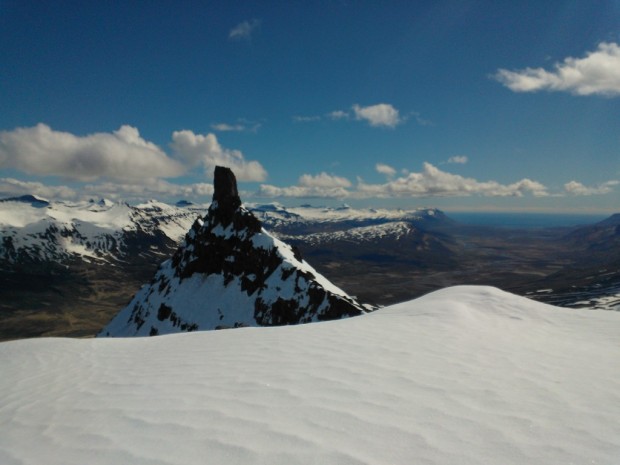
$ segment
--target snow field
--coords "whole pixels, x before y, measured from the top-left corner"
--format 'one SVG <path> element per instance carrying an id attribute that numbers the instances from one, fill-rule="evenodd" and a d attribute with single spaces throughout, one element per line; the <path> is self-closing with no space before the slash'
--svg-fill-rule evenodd
<path id="1" fill-rule="evenodd" d="M 359 317 L 307 325 L 200 332 L 149 338 L 79 340 L 61 339 L 24 340 L 0 344 L 0 464 L 26 464 L 283 464 L 583 464 L 616 465 L 620 456 L 620 313 L 558 309 L 486 287 L 455 287 Z"/>

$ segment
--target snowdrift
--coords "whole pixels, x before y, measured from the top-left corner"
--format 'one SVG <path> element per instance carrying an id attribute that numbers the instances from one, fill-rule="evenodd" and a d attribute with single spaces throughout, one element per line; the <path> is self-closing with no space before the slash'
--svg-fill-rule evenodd
<path id="1" fill-rule="evenodd" d="M 520 464 L 618 464 L 620 456 L 620 313 L 614 312 L 558 309 L 487 287 L 455 287 L 355 318 L 295 326 L 239 329 L 144 338 L 75 340 L 65 339 L 26 340 L 0 343 L 0 464 L 206 464 Z"/>

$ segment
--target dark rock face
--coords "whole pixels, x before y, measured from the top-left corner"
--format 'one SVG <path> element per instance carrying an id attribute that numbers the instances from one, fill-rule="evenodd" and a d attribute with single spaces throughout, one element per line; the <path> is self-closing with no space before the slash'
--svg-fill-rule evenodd
<path id="1" fill-rule="evenodd" d="M 44 208 L 50 205 L 48 201 L 34 196 L 29 194 L 21 196 L 3 199 L 0 199 L 0 202 L 6 202 L 15 201 L 24 203 L 28 203 L 35 207 L 40 208 Z"/>
<path id="2" fill-rule="evenodd" d="M 280 241 L 263 229 L 259 220 L 241 205 L 234 174 L 230 169 L 217 167 L 215 171 L 213 201 L 205 217 L 196 221 L 185 237 L 185 241 L 170 260 L 163 263 L 148 287 L 144 286 L 129 304 L 100 334 L 114 336 L 148 335 L 187 331 L 250 326 L 264 326 L 287 325 L 355 316 L 367 312 L 366 308 L 327 281 L 302 259 L 299 251 Z"/>
<path id="3" fill-rule="evenodd" d="M 233 213 L 241 206 L 241 201 L 238 194 L 236 179 L 233 172 L 228 168 L 217 166 L 214 172 L 214 191 L 212 207 L 217 207 L 212 209 L 218 212 L 225 225 L 229 223 Z"/>

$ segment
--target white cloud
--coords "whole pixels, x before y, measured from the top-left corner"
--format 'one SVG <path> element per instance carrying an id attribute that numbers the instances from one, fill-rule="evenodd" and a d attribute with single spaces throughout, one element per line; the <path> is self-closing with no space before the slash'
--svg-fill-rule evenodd
<path id="1" fill-rule="evenodd" d="M 614 190 L 614 187 L 620 184 L 620 181 L 616 180 L 611 180 L 594 187 L 588 187 L 581 183 L 573 180 L 565 184 L 564 187 L 565 190 L 568 194 L 581 196 L 600 195 L 608 194 Z"/>
<path id="2" fill-rule="evenodd" d="M 542 90 L 555 91 L 566 91 L 578 95 L 589 95 L 596 94 L 608 96 L 620 96 L 620 46 L 615 43 L 600 43 L 595 51 L 587 53 L 584 58 L 567 57 L 562 63 L 556 63 L 552 72 L 541 68 L 528 68 L 517 71 L 511 71 L 504 69 L 499 69 L 494 78 L 510 89 L 516 92 L 534 92 Z"/>
<path id="3" fill-rule="evenodd" d="M 162 197 L 185 198 L 196 198 L 213 195 L 213 185 L 209 183 L 179 184 L 171 183 L 167 181 L 159 179 L 148 179 L 140 184 L 132 184 L 114 183 L 110 182 L 93 185 L 88 185 L 84 186 L 84 192 L 92 196 L 129 201 L 136 200 L 144 200 L 152 198 L 162 199 Z"/>
<path id="4" fill-rule="evenodd" d="M 333 120 L 348 119 L 349 117 L 349 113 L 341 110 L 337 110 L 331 112 L 326 115 L 328 118 Z"/>
<path id="5" fill-rule="evenodd" d="M 256 195 L 259 197 L 281 197 L 304 198 L 344 198 L 350 195 L 347 189 L 352 186 L 351 182 L 347 179 L 342 177 L 331 175 L 324 172 L 316 175 L 305 174 L 300 177 L 296 186 L 283 187 L 279 187 L 271 185 L 261 185 Z"/>
<path id="6" fill-rule="evenodd" d="M 240 23 L 230 30 L 229 35 L 229 39 L 236 40 L 249 40 L 257 28 L 259 28 L 261 21 L 257 19 L 250 19 L 252 20 L 247 20 Z"/>
<path id="7" fill-rule="evenodd" d="M 520 197 L 528 193 L 538 197 L 547 196 L 548 192 L 545 186 L 529 179 L 524 179 L 509 185 L 504 185 L 494 181 L 481 182 L 472 178 L 468 178 L 442 171 L 429 163 L 424 163 L 424 168 L 422 172 L 413 172 L 401 177 L 383 184 L 366 184 L 359 178 L 355 196 L 360 198 L 373 197 L 385 198 L 390 197 L 421 197 L 436 196 L 440 197 L 480 195 L 487 196 L 515 196 Z"/>
<path id="8" fill-rule="evenodd" d="M 210 133 L 206 135 L 196 134 L 189 130 L 173 131 L 171 147 L 178 158 L 183 161 L 191 167 L 203 166 L 207 173 L 211 176 L 216 165 L 223 166 L 231 168 L 239 181 L 263 181 L 267 178 L 267 173 L 260 163 L 256 161 L 248 161 L 244 159 L 243 155 L 240 151 L 227 149 L 223 148 L 219 143 L 215 135 Z"/>
<path id="9" fill-rule="evenodd" d="M 214 124 L 211 124 L 211 128 L 216 131 L 225 132 L 239 132 L 247 130 L 245 129 L 247 128 L 243 125 L 239 124 L 233 124 L 233 125 L 225 123 L 218 123 Z"/>
<path id="10" fill-rule="evenodd" d="M 0 131 L 0 168 L 12 168 L 29 174 L 61 176 L 67 178 L 85 181 L 103 178 L 122 180 L 133 180 L 145 177 L 174 177 L 182 174 L 185 168 L 177 161 L 170 158 L 156 145 L 143 139 L 136 128 L 126 125 L 111 133 L 97 133 L 85 136 L 78 136 L 65 132 L 55 131 L 45 124 L 39 124 L 34 127 L 20 128 L 10 131 Z"/>
<path id="11" fill-rule="evenodd" d="M 466 156 L 451 156 L 447 161 L 448 164 L 466 164 L 468 161 L 468 157 Z"/>
<path id="12" fill-rule="evenodd" d="M 217 123 L 211 124 L 211 128 L 215 131 L 224 132 L 257 132 L 260 127 L 261 127 L 261 123 L 255 122 L 240 118 L 237 122 L 233 124 L 225 123 Z"/>
<path id="13" fill-rule="evenodd" d="M 347 178 L 331 175 L 323 172 L 317 175 L 305 174 L 299 177 L 298 183 L 300 186 L 307 187 L 334 188 L 335 187 L 351 187 L 351 183 Z"/>
<path id="14" fill-rule="evenodd" d="M 152 178 L 130 183 L 106 182 L 95 184 L 89 184 L 75 187 L 46 185 L 39 182 L 24 181 L 11 178 L 0 178 L 0 198 L 4 198 L 28 194 L 32 194 L 52 200 L 76 200 L 97 197 L 126 201 L 142 201 L 153 198 L 161 200 L 178 199 L 198 199 L 213 195 L 213 185 L 209 183 L 179 184 L 172 183 L 165 180 Z"/>
<path id="15" fill-rule="evenodd" d="M 411 172 L 405 175 L 382 184 L 367 184 L 359 177 L 354 188 L 347 179 L 322 173 L 315 176 L 305 175 L 301 176 L 297 186 L 281 187 L 270 185 L 261 185 L 256 195 L 260 197 L 339 198 L 391 198 L 414 197 L 460 197 L 476 195 L 491 197 L 522 197 L 526 195 L 541 197 L 549 195 L 546 187 L 540 183 L 526 178 L 511 184 L 502 184 L 495 181 L 481 181 L 442 171 L 429 163 L 424 163 L 424 168 L 422 172 Z M 376 164 L 377 171 L 390 175 L 395 175 L 397 171 L 388 165 Z"/>
<path id="16" fill-rule="evenodd" d="M 258 197 L 275 198 L 281 197 L 300 198 L 335 198 L 339 199 L 348 197 L 350 193 L 347 189 L 340 187 L 325 187 L 315 186 L 311 187 L 303 186 L 299 186 L 279 187 L 271 185 L 261 185 L 255 195 Z"/>
<path id="17" fill-rule="evenodd" d="M 53 186 L 45 185 L 39 182 L 24 181 L 11 178 L 0 178 L 0 197 L 4 198 L 9 197 L 31 194 L 50 199 L 76 199 L 78 196 L 77 192 L 72 188 L 65 186 Z"/>
<path id="18" fill-rule="evenodd" d="M 355 104 L 352 108 L 357 120 L 366 120 L 371 126 L 380 127 L 378 126 L 394 127 L 400 123 L 401 121 L 398 110 L 389 104 L 382 103 L 365 107 Z"/>
<path id="19" fill-rule="evenodd" d="M 386 164 L 381 163 L 377 163 L 375 166 L 376 171 L 381 174 L 383 174 L 390 177 L 394 176 L 396 174 L 396 170 L 392 167 Z"/>
<path id="20" fill-rule="evenodd" d="M 322 117 L 318 116 L 293 116 L 293 121 L 298 122 L 311 122 L 320 121 Z"/>
<path id="21" fill-rule="evenodd" d="M 202 198 L 213 194 L 213 185 L 209 183 L 179 184 L 172 183 L 165 180 L 152 178 L 130 183 L 105 182 L 97 184 L 88 184 L 76 187 L 46 185 L 39 182 L 26 181 L 9 178 L 0 178 L 0 198 L 31 194 L 53 200 L 74 200 L 98 197 L 126 201 L 142 201 L 153 198 L 162 200 L 172 198 L 180 199 L 185 198 L 193 199 Z"/>
<path id="22" fill-rule="evenodd" d="M 355 120 L 368 122 L 371 126 L 380 127 L 394 127 L 403 122 L 406 118 L 401 118 L 398 110 L 389 104 L 382 103 L 365 107 L 356 104 L 352 106 L 353 116 Z M 352 118 L 351 113 L 343 110 L 335 110 L 321 116 L 317 115 L 302 116 L 304 115 L 293 116 L 293 121 L 298 122 L 315 122 L 325 119 L 334 120 L 347 120 Z M 417 113 L 412 113 L 420 124 L 431 124 L 421 119 Z"/>
<path id="23" fill-rule="evenodd" d="M 201 166 L 211 175 L 216 165 L 227 166 L 234 170 L 239 181 L 265 181 L 267 173 L 258 161 L 246 161 L 241 151 L 222 148 L 214 134 L 200 135 L 187 130 L 173 132 L 171 145 L 175 157 L 170 157 L 154 144 L 143 139 L 136 128 L 126 125 L 112 133 L 100 133 L 84 136 L 78 136 L 65 132 L 55 131 L 45 124 L 40 124 L 34 127 L 17 129 L 10 131 L 0 131 L 0 168 L 12 168 L 29 174 L 43 176 L 51 175 L 86 182 L 106 180 L 119 184 L 130 183 L 141 185 L 150 179 L 179 177 L 189 169 Z"/>

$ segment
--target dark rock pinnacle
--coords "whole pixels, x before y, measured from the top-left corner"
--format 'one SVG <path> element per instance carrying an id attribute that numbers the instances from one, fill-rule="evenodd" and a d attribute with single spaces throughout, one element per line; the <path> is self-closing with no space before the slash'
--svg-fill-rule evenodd
<path id="1" fill-rule="evenodd" d="M 115 336 L 148 335 L 243 326 L 270 326 L 296 324 L 337 319 L 366 313 L 366 309 L 353 298 L 325 288 L 317 273 L 302 258 L 299 250 L 282 243 L 262 229 L 260 221 L 253 213 L 242 206 L 234 174 L 230 169 L 217 166 L 214 172 L 214 188 L 213 201 L 204 219 L 196 221 L 171 259 L 163 262 L 149 286 L 142 288 L 134 298 L 100 334 Z M 201 303 L 201 311 L 187 311 L 189 299 Z M 198 274 L 201 279 L 186 282 Z"/>
<path id="2" fill-rule="evenodd" d="M 213 201 L 208 214 L 213 225 L 219 223 L 226 227 L 239 215 L 242 202 L 238 194 L 236 179 L 234 174 L 229 168 L 216 166 L 214 172 L 214 188 Z"/>
<path id="3" fill-rule="evenodd" d="M 231 169 L 226 167 L 216 166 L 214 172 L 214 188 L 213 201 L 217 203 L 218 208 L 227 211 L 234 211 L 241 205 L 241 201 L 238 192 L 236 180 L 235 176 Z"/>

